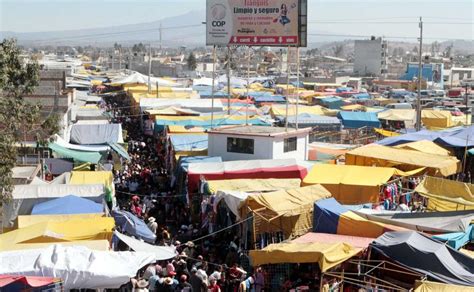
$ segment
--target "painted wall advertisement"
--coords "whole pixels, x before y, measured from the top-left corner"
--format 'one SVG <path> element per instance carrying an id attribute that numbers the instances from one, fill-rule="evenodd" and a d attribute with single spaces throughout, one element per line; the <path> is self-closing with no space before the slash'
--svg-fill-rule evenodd
<path id="1" fill-rule="evenodd" d="M 297 46 L 299 43 L 299 0 L 207 0 L 206 26 L 206 41 L 207 45 L 220 45 L 224 46 L 231 45 L 270 46 Z"/>

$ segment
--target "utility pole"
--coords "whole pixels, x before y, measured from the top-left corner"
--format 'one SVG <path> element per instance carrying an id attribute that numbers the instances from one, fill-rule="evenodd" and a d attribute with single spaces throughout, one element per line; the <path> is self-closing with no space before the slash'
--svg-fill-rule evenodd
<path id="1" fill-rule="evenodd" d="M 417 117 L 416 130 L 419 131 L 421 130 L 421 98 L 422 76 L 422 71 L 423 67 L 422 58 L 423 33 L 423 24 L 422 17 L 420 17 L 419 24 L 420 33 L 419 42 L 419 58 L 418 79 L 418 86 L 417 105 L 416 103 L 417 111 Z"/>
<path id="2" fill-rule="evenodd" d="M 228 58 L 227 63 L 227 101 L 228 109 L 227 113 L 229 116 L 231 112 L 230 105 L 230 101 L 231 87 L 230 83 L 231 77 L 230 79 L 231 63 L 231 51 L 230 46 L 227 46 L 227 54 Z"/>
<path id="3" fill-rule="evenodd" d="M 121 70 L 122 66 L 122 51 L 120 47 L 119 49 L 119 71 Z"/>
<path id="4" fill-rule="evenodd" d="M 149 55 L 148 78 L 148 93 L 151 93 L 151 73 L 152 61 L 152 57 L 151 42 L 149 45 Z"/>

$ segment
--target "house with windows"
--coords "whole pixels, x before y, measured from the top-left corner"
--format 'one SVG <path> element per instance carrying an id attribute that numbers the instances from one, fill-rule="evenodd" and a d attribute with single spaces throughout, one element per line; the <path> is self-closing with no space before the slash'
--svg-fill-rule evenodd
<path id="1" fill-rule="evenodd" d="M 307 158 L 309 134 L 311 128 L 300 129 L 275 127 L 245 125 L 229 126 L 217 128 L 208 131 L 208 156 L 221 156 L 223 161 L 244 160 L 269 159 L 286 159 L 293 158 L 299 161 L 306 160 Z"/>

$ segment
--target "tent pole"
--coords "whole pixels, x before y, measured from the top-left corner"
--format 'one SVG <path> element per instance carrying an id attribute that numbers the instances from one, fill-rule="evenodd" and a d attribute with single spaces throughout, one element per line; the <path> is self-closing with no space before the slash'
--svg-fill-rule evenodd
<path id="1" fill-rule="evenodd" d="M 249 95 L 250 77 L 250 46 L 248 46 L 247 49 L 247 80 L 246 99 L 246 125 L 248 125 L 248 120 L 249 102 Z"/>
<path id="2" fill-rule="evenodd" d="M 288 46 L 287 49 L 287 84 L 286 101 L 286 105 L 285 124 L 285 131 L 288 131 L 288 119 L 289 101 L 289 92 L 290 74 L 290 57 L 289 59 L 290 51 L 290 46 Z"/>
<path id="3" fill-rule="evenodd" d="M 299 47 L 296 48 L 297 60 L 297 86 L 296 91 L 297 89 L 296 100 L 296 105 L 295 118 L 295 122 L 296 128 L 298 131 L 298 115 L 299 97 L 299 93 L 300 71 L 300 51 Z"/>
<path id="4" fill-rule="evenodd" d="M 214 44 L 213 49 L 213 64 L 212 83 L 212 94 L 211 99 L 212 97 L 211 104 L 212 102 L 211 108 L 212 106 L 211 113 L 211 131 L 213 128 L 214 110 L 214 102 L 215 88 L 215 84 L 216 60 L 216 47 Z"/>

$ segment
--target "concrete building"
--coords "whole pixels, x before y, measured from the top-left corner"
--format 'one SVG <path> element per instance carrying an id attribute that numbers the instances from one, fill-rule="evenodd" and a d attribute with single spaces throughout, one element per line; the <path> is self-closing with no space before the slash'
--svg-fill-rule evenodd
<path id="1" fill-rule="evenodd" d="M 370 75 L 379 77 L 384 76 L 387 72 L 388 66 L 387 68 L 388 49 L 387 42 L 379 38 L 372 37 L 370 40 L 355 40 L 354 55 L 354 74 L 361 76 L 366 76 Z"/>
<path id="2" fill-rule="evenodd" d="M 41 111 L 42 118 L 46 119 L 50 114 L 55 113 L 59 116 L 59 125 L 61 130 L 59 134 L 62 135 L 70 120 L 70 107 L 75 97 L 75 90 L 66 88 L 66 70 L 42 70 L 40 73 L 40 77 L 39 84 L 31 94 L 24 96 L 24 100 L 34 104 L 38 104 L 42 106 Z M 36 131 L 26 133 L 23 135 L 25 142 L 36 142 Z"/>
<path id="3" fill-rule="evenodd" d="M 293 158 L 299 161 L 306 160 L 307 154 L 310 128 L 298 129 L 291 128 L 286 131 L 285 128 L 260 126 L 243 125 L 245 126 L 238 126 L 222 127 L 208 131 L 208 155 L 222 157 L 223 161 L 244 160 L 269 159 L 286 159 Z"/>

